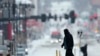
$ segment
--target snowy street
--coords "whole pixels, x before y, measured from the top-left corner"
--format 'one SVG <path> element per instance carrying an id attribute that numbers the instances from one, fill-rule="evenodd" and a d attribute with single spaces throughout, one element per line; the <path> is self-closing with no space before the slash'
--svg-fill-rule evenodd
<path id="1" fill-rule="evenodd" d="M 0 0 L 0 56 L 100 56 L 100 0 Z M 67 49 L 67 53 L 66 51 Z M 73 55 L 72 53 L 73 51 Z"/>
<path id="2" fill-rule="evenodd" d="M 45 36 L 45 38 L 37 40 L 30 41 L 29 39 L 28 44 L 29 47 L 28 52 L 28 56 L 42 56 L 40 55 L 45 56 L 59 56 L 60 53 L 61 56 L 65 56 L 65 51 L 62 47 L 61 49 L 61 43 L 56 44 L 54 43 L 52 44 L 47 42 L 50 40 L 48 36 Z M 75 56 L 82 56 L 84 55 L 80 52 L 79 45 L 79 39 L 77 37 L 77 30 L 80 28 L 76 27 L 76 25 L 75 25 L 68 27 L 68 28 L 70 32 L 73 36 L 74 40 L 74 45 L 73 52 Z M 88 39 L 89 42 L 88 47 L 88 56 L 100 56 L 100 52 L 99 54 L 100 50 L 100 43 L 97 43 L 96 39 Z M 59 53 L 57 55 L 56 52 L 57 50 Z M 74 27 L 76 28 L 73 28 Z"/>
<path id="3" fill-rule="evenodd" d="M 64 56 L 65 55 L 65 51 L 62 47 L 61 49 L 61 43 L 56 44 L 52 44 L 47 42 L 49 40 L 48 36 L 45 37 L 48 37 L 43 39 L 37 40 L 35 40 L 28 43 L 29 47 L 28 56 L 42 56 L 40 55 L 45 56 L 57 56 L 56 51 L 57 49 L 58 53 L 60 51 L 61 56 Z M 100 56 L 100 52 L 99 54 L 100 50 L 100 43 L 97 43 L 96 39 L 90 39 L 90 44 L 88 46 L 88 56 Z M 70 31 L 74 37 L 74 45 L 75 45 L 73 49 L 73 52 L 75 56 L 82 56 L 82 54 L 79 49 L 79 41 L 78 43 L 79 39 L 77 39 L 76 31 L 74 28 L 73 31 L 70 27 L 69 29 Z"/>
<path id="4" fill-rule="evenodd" d="M 51 44 L 53 45 L 40 45 L 42 44 L 38 45 L 35 47 L 37 49 L 34 49 L 34 47 L 32 47 L 29 49 L 29 53 L 28 56 L 42 56 L 40 55 L 45 56 L 56 56 L 56 50 L 60 51 L 61 55 L 62 56 L 66 55 L 65 54 L 65 50 L 62 48 L 61 48 L 59 44 L 55 45 Z M 99 51 L 100 53 L 100 44 L 99 44 L 95 42 L 95 43 L 88 46 L 88 56 L 99 56 L 100 55 Z M 82 56 L 82 55 L 79 51 L 78 46 L 76 46 L 75 48 L 74 46 L 73 52 L 75 56 Z M 41 43 L 41 42 L 40 41 L 40 43 Z M 34 44 L 34 43 L 33 42 L 33 44 Z"/>

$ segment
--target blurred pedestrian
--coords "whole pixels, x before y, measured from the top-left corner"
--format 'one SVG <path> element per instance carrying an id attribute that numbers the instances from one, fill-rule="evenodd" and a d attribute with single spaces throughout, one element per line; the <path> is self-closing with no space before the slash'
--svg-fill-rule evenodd
<path id="1" fill-rule="evenodd" d="M 65 56 L 74 56 L 72 51 L 73 49 L 74 44 L 73 39 L 73 37 L 68 30 L 69 29 L 64 29 L 64 32 L 65 36 L 63 42 L 61 46 L 63 49 L 63 45 L 64 47 L 66 51 L 66 52 Z"/>
<path id="2" fill-rule="evenodd" d="M 9 54 L 12 54 L 10 53 L 14 51 L 8 50 L 8 52 L 7 56 L 12 56 Z"/>
<path id="3" fill-rule="evenodd" d="M 83 31 L 81 30 L 79 30 L 78 33 L 80 40 L 80 50 L 83 54 L 83 56 L 87 56 L 87 41 L 85 37 L 84 38 L 82 37 L 83 33 Z"/>

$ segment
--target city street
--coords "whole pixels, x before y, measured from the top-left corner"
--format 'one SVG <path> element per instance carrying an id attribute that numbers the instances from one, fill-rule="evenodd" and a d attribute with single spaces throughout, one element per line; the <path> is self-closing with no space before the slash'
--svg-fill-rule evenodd
<path id="1" fill-rule="evenodd" d="M 37 40 L 27 43 L 32 47 L 29 47 L 28 54 L 28 56 L 57 56 L 56 51 L 57 49 L 58 53 L 60 51 L 61 56 L 64 56 L 65 55 L 65 51 L 62 47 L 61 49 L 61 43 L 55 44 L 47 43 L 46 41 L 50 40 L 47 38 L 44 39 Z M 88 48 L 88 56 L 99 56 L 100 55 L 99 51 L 100 53 L 100 43 L 97 43 L 96 39 L 90 39 L 91 42 L 89 43 Z M 82 56 L 82 54 L 79 49 L 79 44 L 78 43 L 79 39 L 78 41 L 77 37 L 75 37 L 76 33 L 74 32 L 77 30 L 70 28 L 71 30 L 72 32 L 73 30 L 72 35 L 74 36 L 74 40 L 75 46 L 74 44 L 73 52 L 75 56 Z M 78 45 L 77 46 L 77 44 L 78 44 Z"/>
<path id="2" fill-rule="evenodd" d="M 39 43 L 42 43 L 37 41 L 39 44 L 40 45 L 38 45 L 35 47 L 31 47 L 28 52 L 28 56 L 56 56 L 57 54 L 56 55 L 56 50 L 60 51 L 61 55 L 62 56 L 66 55 L 65 54 L 65 50 L 62 48 L 61 47 L 59 44 L 53 45 L 54 44 L 48 45 L 44 44 L 46 45 L 41 44 Z M 99 51 L 100 53 L 100 44 L 94 41 L 94 43 L 88 46 L 88 56 L 99 56 L 100 55 Z M 79 47 L 77 46 L 75 46 L 73 50 L 74 55 L 77 56 L 82 56 L 82 54 L 83 53 L 79 52 Z M 32 45 L 34 46 L 36 44 L 33 43 Z M 34 50 L 34 48 L 35 48 L 35 49 Z"/>
<path id="3" fill-rule="evenodd" d="M 73 52 L 74 56 L 100 56 L 100 0 L 0 0 L 0 56 L 69 56 L 70 52 L 72 52 Z M 67 49 L 69 52 L 66 52 Z M 72 49 L 73 46 L 73 51 Z M 64 54 L 67 53 L 66 55 Z"/>

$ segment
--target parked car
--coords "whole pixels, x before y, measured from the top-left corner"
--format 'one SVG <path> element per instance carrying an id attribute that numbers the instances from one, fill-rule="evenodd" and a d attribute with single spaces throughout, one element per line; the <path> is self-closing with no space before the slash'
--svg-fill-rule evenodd
<path id="1" fill-rule="evenodd" d="M 7 56 L 8 54 L 8 49 L 6 45 L 0 45 L 0 56 Z"/>
<path id="2" fill-rule="evenodd" d="M 26 48 L 27 50 L 27 46 L 23 44 L 20 44 L 16 46 L 16 56 L 26 56 L 28 54 Z"/>

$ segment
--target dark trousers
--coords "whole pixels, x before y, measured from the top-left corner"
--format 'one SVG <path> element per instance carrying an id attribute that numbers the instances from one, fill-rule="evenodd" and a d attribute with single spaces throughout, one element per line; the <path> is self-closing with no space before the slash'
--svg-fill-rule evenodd
<path id="1" fill-rule="evenodd" d="M 66 52 L 65 56 L 74 56 L 72 50 L 74 48 L 68 48 L 67 50 L 66 48 Z"/>
<path id="2" fill-rule="evenodd" d="M 82 53 L 83 53 L 83 56 L 87 56 L 87 43 L 86 45 L 80 48 Z"/>

